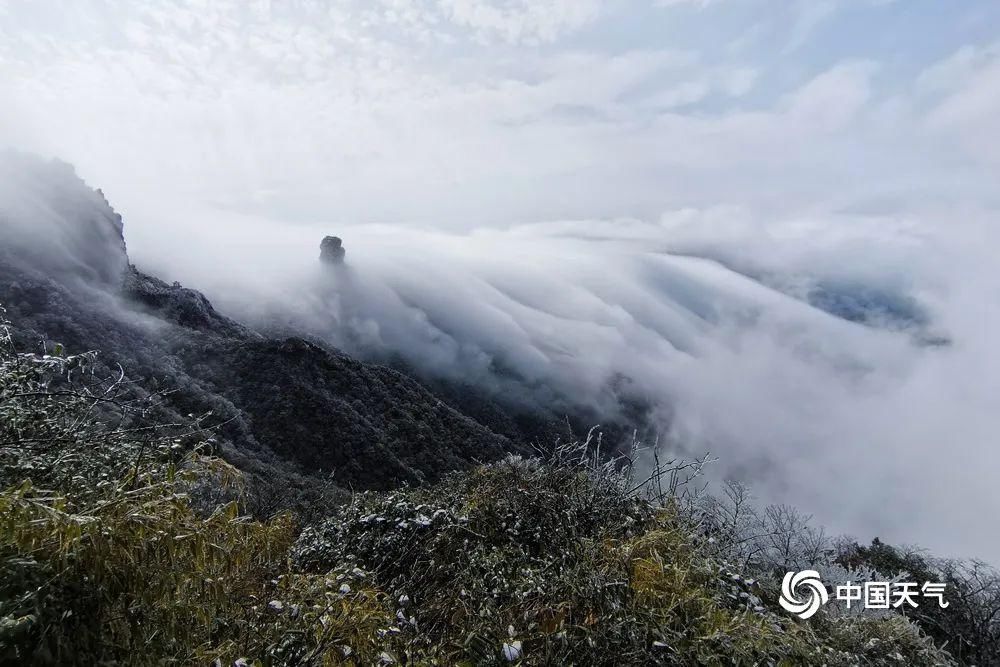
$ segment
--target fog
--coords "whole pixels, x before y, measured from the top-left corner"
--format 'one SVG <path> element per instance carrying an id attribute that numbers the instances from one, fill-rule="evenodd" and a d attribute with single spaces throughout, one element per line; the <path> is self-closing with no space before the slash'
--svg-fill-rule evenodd
<path id="1" fill-rule="evenodd" d="M 224 313 L 263 328 L 309 333 L 364 359 L 402 358 L 423 374 L 473 383 L 501 398 L 551 407 L 568 403 L 591 406 L 609 419 L 621 418 L 620 401 L 634 399 L 654 408 L 644 424 L 667 455 L 719 457 L 710 477 L 745 480 L 761 501 L 793 503 L 836 532 L 924 545 L 940 553 L 995 558 L 1000 549 L 996 534 L 953 519 L 1000 512 L 993 474 L 1000 464 L 995 434 L 1000 426 L 1000 369 L 994 335 L 1000 328 L 1000 281 L 993 263 L 998 233 L 989 215 L 928 210 L 927 218 L 852 215 L 764 220 L 736 207 L 668 212 L 657 220 L 584 220 L 447 231 L 400 225 L 301 224 L 206 207 L 159 202 L 124 223 L 131 258 L 140 268 L 203 290 Z M 42 248 L 55 271 L 76 262 L 105 265 L 79 230 L 93 214 L 108 217 L 104 202 L 70 197 L 54 208 L 45 203 L 63 184 L 38 182 L 7 162 L 3 207 L 7 241 Z M 347 258 L 340 267 L 320 264 L 319 240 L 328 233 L 343 237 Z M 118 262 L 114 240 L 102 239 L 99 252 Z"/>
<path id="2" fill-rule="evenodd" d="M 361 357 L 398 354 L 426 374 L 472 381 L 500 394 L 538 401 L 566 398 L 614 416 L 621 398 L 635 397 L 658 408 L 652 418 L 663 448 L 675 454 L 717 456 L 713 478 L 736 477 L 749 483 L 761 501 L 793 503 L 835 531 L 924 545 L 940 553 L 995 556 L 1000 546 L 993 533 L 952 519 L 1000 511 L 993 475 L 1000 461 L 994 438 L 1000 423 L 1000 364 L 995 350 L 1000 286 L 991 251 L 997 239 L 989 218 L 928 211 L 929 219 L 848 215 L 782 220 L 760 220 L 741 209 L 671 211 L 655 222 L 628 220 L 558 222 L 452 232 L 387 225 L 297 225 L 217 211 L 184 211 L 153 251 L 136 252 L 139 262 L 204 289 L 225 312 L 259 323 L 292 322 Z M 341 235 L 348 253 L 343 267 L 320 266 L 318 242 L 326 233 Z"/>
<path id="3" fill-rule="evenodd" d="M 204 291 L 224 313 L 260 326 L 298 328 L 356 355 L 377 359 L 398 355 L 423 373 L 475 382 L 491 393 L 537 403 L 578 402 L 617 417 L 622 398 L 652 405 L 651 424 L 663 447 L 691 457 L 710 452 L 719 458 L 713 475 L 746 480 L 763 502 L 792 503 L 834 531 L 924 545 L 939 553 L 1000 559 L 1000 535 L 978 519 L 999 514 L 1000 420 L 1000 273 L 997 269 L 1000 89 L 997 5 L 974 2 L 943 13 L 921 3 L 874 2 L 788 3 L 779 9 L 762 2 L 471 2 L 191 3 L 81 3 L 57 15 L 33 2 L 0 5 L 0 144 L 65 159 L 123 215 L 129 256 L 141 269 Z M 346 263 L 338 268 L 319 266 L 319 241 L 328 233 L 345 239 Z M 0 185 L 7 206 L 45 219 L 20 188 Z M 17 232 L 38 237 L 43 223 Z M 73 242 L 59 261 L 73 261 Z"/>

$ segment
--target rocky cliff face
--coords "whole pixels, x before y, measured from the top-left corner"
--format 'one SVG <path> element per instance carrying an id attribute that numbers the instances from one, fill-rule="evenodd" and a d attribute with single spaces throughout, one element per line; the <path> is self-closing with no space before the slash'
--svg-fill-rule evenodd
<path id="1" fill-rule="evenodd" d="M 334 236 L 327 236 L 322 239 L 320 246 L 320 261 L 325 264 L 330 265 L 338 265 L 343 263 L 346 251 L 342 244 L 342 240 L 338 237 Z"/>
<path id="2" fill-rule="evenodd" d="M 117 284 L 128 264 L 121 218 L 110 206 L 100 190 L 93 190 L 84 186 L 70 165 L 56 161 L 47 162 L 31 156 L 10 152 L 0 152 L 0 250 L 9 258 L 16 257 L 20 263 L 32 266 L 52 278 L 64 282 L 80 280 L 104 286 Z"/>
<path id="3" fill-rule="evenodd" d="M 422 385 L 396 370 L 351 359 L 335 350 L 296 338 L 269 338 L 218 313 L 202 293 L 143 274 L 127 261 L 122 222 L 99 191 L 89 189 L 67 165 L 20 156 L 5 162 L 0 197 L 0 301 L 23 338 L 42 348 L 57 340 L 73 350 L 97 349 L 122 362 L 138 393 L 170 389 L 161 408 L 166 418 L 211 412 L 210 422 L 220 424 L 217 433 L 221 453 L 238 465 L 257 473 L 312 476 L 332 474 L 337 485 L 378 488 L 437 479 L 444 472 L 497 458 L 518 446 L 438 399 Z"/>

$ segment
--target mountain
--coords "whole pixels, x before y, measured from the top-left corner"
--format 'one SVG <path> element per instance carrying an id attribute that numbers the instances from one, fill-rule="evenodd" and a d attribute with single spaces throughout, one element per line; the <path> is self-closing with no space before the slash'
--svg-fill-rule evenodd
<path id="1" fill-rule="evenodd" d="M 0 301 L 22 340 L 49 351 L 57 341 L 75 350 L 93 349 L 120 362 L 137 395 L 163 391 L 159 417 L 173 421 L 206 414 L 205 423 L 217 425 L 215 437 L 222 455 L 244 469 L 268 477 L 331 476 L 342 487 L 385 488 L 437 480 L 442 473 L 495 459 L 522 447 L 450 406 L 414 379 L 388 367 L 357 361 L 330 347 L 297 337 L 270 337 L 220 314 L 200 292 L 145 274 L 128 261 L 122 220 L 99 190 L 90 189 L 68 164 L 11 154 L 0 169 Z"/>
<path id="2" fill-rule="evenodd" d="M 635 460 L 596 457 L 591 441 L 559 443 L 545 457 L 519 458 L 530 438 L 557 434 L 556 408 L 518 409 L 471 385 L 423 377 L 403 360 L 387 359 L 395 368 L 354 359 L 323 343 L 316 331 L 284 336 L 228 319 L 200 292 L 147 275 L 129 262 L 122 221 L 99 190 L 89 189 L 66 164 L 17 155 L 0 158 L 0 355 L 0 575 L 0 664 L 393 664 L 996 664 L 1000 577 L 984 564 L 935 559 L 882 544 L 829 539 L 789 505 L 754 509 L 745 488 L 733 482 L 719 499 L 686 487 L 705 461 L 656 463 L 649 484 Z M 822 575 L 831 588 L 844 581 L 937 581 L 947 587 L 949 606 L 863 612 L 830 604 L 805 623 L 786 614 L 784 579 L 789 568 Z M 183 447 L 172 426 L 193 423 L 207 426 L 217 452 L 242 471 Z M 325 238 L 321 256 L 338 266 L 346 253 L 339 238 Z M 363 489 L 347 502 L 324 503 L 330 477 L 335 487 Z M 597 415 L 577 408 L 564 421 L 570 432 Z M 622 422 L 642 423 L 643 404 L 627 404 Z M 125 406 L 144 398 L 138 420 Z"/>

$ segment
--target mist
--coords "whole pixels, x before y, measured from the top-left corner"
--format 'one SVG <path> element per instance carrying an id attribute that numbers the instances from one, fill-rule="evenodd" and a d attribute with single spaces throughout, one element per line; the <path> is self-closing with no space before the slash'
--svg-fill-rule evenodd
<path id="1" fill-rule="evenodd" d="M 66 160 L 122 214 L 130 261 L 161 278 L 203 291 L 223 313 L 263 329 L 303 332 L 367 360 L 401 359 L 424 375 L 472 383 L 497 396 L 539 405 L 582 404 L 615 419 L 632 399 L 650 408 L 641 426 L 671 454 L 718 456 L 711 475 L 746 481 L 762 501 L 794 504 L 833 531 L 925 546 L 940 554 L 1000 559 L 1000 534 L 970 525 L 974 518 L 999 513 L 1000 423 L 1000 272 L 996 268 L 1000 123 L 1000 49 L 995 42 L 996 5 L 974 2 L 946 17 L 908 2 L 831 3 L 821 16 L 796 2 L 779 11 L 756 0 L 723 16 L 731 2 L 575 3 L 546 0 L 535 3 L 487 3 L 318 3 L 290 6 L 166 3 L 79 6 L 57 18 L 29 3 L 0 7 L 0 144 Z M 342 237 L 348 254 L 342 268 L 319 265 L 319 241 L 328 233 Z M 19 186 L 0 185 L 6 209 L 49 221 Z M 19 239 L 63 229 L 38 222 L 15 229 Z M 77 261 L 69 240 L 52 266 Z"/>
<path id="2" fill-rule="evenodd" d="M 1000 425 L 999 372 L 992 334 L 1000 323 L 995 298 L 1000 288 L 990 251 L 996 236 L 989 220 L 968 214 L 946 226 L 940 218 L 845 215 L 784 220 L 758 220 L 743 209 L 669 211 L 658 220 L 566 221 L 454 232 L 387 225 L 299 225 L 215 211 L 185 212 L 176 250 L 163 236 L 154 252 L 134 251 L 139 263 L 199 287 L 225 312 L 262 326 L 291 326 L 365 359 L 400 357 L 424 374 L 477 384 L 494 395 L 535 403 L 588 405 L 608 418 L 620 417 L 621 401 L 634 399 L 652 407 L 648 425 L 667 454 L 691 457 L 709 453 L 718 458 L 711 478 L 736 478 L 748 483 L 761 501 L 794 504 L 834 531 L 927 546 L 941 553 L 994 555 L 1000 547 L 994 535 L 950 520 L 959 513 L 1000 511 L 991 473 L 1000 462 L 994 435 Z M 319 241 L 326 233 L 341 235 L 348 253 L 343 267 L 319 265 Z"/>

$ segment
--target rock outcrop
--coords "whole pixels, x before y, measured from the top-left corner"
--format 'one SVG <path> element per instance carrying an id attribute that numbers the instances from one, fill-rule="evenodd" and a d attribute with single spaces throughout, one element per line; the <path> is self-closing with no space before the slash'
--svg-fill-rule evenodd
<path id="1" fill-rule="evenodd" d="M 165 391 L 161 405 L 163 419 L 172 420 L 210 413 L 209 423 L 219 424 L 213 435 L 222 454 L 240 467 L 266 475 L 277 472 L 309 476 L 332 476 L 336 484 L 358 488 L 383 488 L 438 479 L 445 472 L 496 459 L 519 447 L 442 401 L 415 380 L 389 368 L 354 360 L 331 348 L 294 337 L 269 337 L 222 315 L 200 292 L 148 276 L 128 263 L 120 220 L 99 192 L 90 189 L 65 165 L 18 157 L 28 165 L 0 188 L 0 299 L 23 341 L 37 348 L 58 341 L 71 351 L 100 350 L 123 365 L 137 392 Z M 324 240 L 324 257 L 335 263 L 342 262 L 344 251 L 339 239 Z"/>
<path id="2" fill-rule="evenodd" d="M 338 237 L 334 236 L 327 236 L 322 239 L 320 246 L 320 261 L 325 264 L 334 265 L 338 265 L 343 264 L 346 251 L 342 244 L 342 240 Z"/>
<path id="3" fill-rule="evenodd" d="M 121 217 L 110 206 L 101 191 L 85 187 L 71 165 L 58 161 L 45 161 L 33 156 L 9 151 L 0 151 L 0 253 L 44 271 L 47 276 L 64 281 L 78 280 L 110 286 L 119 282 L 128 264 Z"/>

